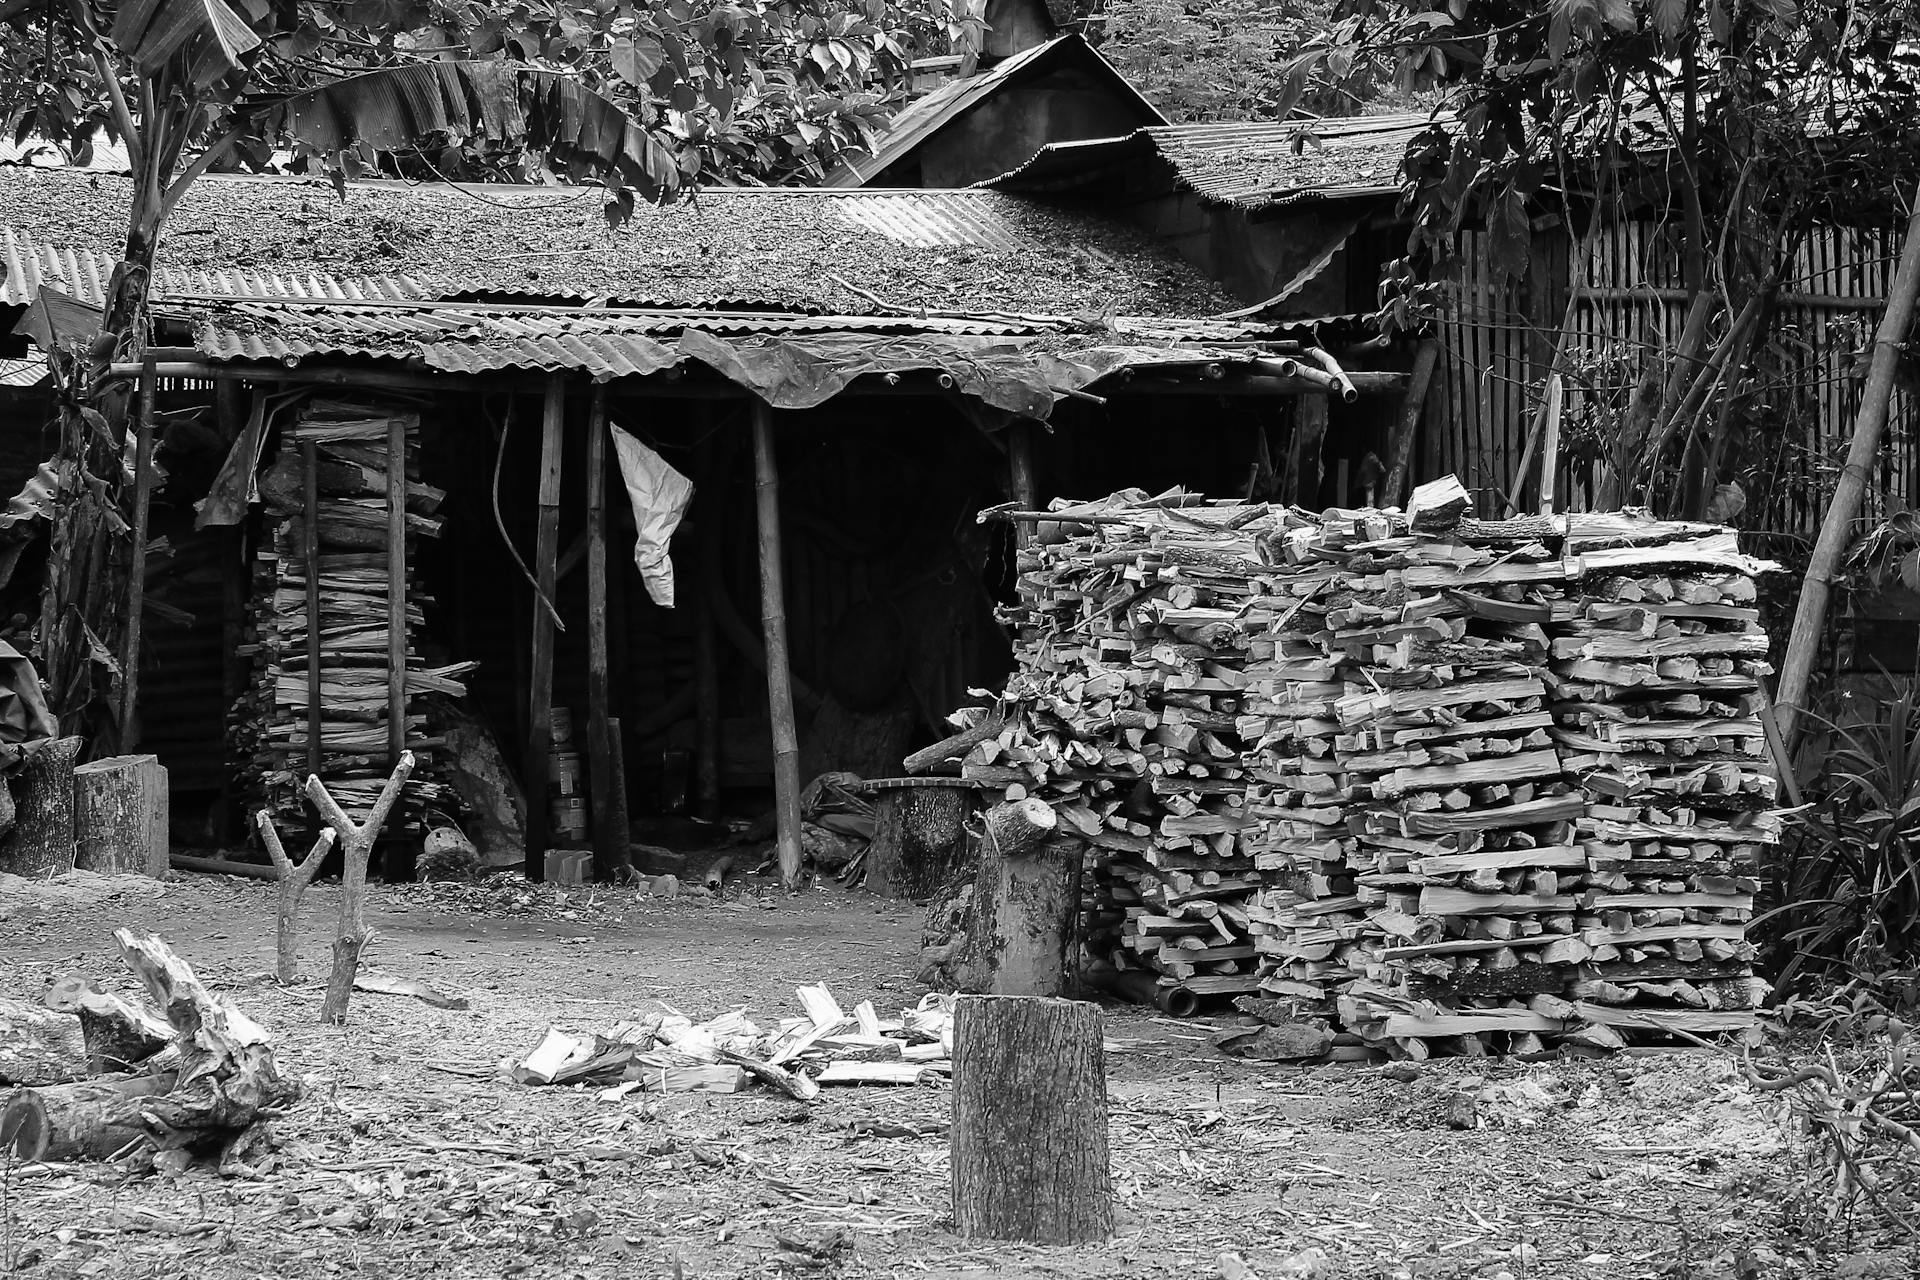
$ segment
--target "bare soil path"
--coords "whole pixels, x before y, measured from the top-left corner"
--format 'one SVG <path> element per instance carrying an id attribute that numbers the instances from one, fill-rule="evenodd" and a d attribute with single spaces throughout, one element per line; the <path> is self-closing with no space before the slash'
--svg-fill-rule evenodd
<path id="1" fill-rule="evenodd" d="M 766 1092 L 599 1101 L 593 1088 L 526 1088 L 495 1077 L 498 1060 L 527 1052 L 549 1024 L 589 1031 L 667 1003 L 697 1020 L 740 1006 L 769 1022 L 796 1012 L 794 986 L 824 980 L 846 1004 L 869 997 L 884 1011 L 914 1004 L 919 915 L 912 907 L 836 890 L 789 899 L 760 888 L 718 901 L 657 902 L 625 891 L 409 886 L 372 889 L 370 965 L 468 995 L 466 1012 L 357 992 L 346 1029 L 318 1026 L 319 982 L 284 990 L 273 985 L 270 885 L 196 876 L 92 903 L 0 898 L 0 993 L 35 999 L 49 979 L 76 968 L 125 989 L 110 933 L 117 925 L 155 930 L 277 1038 L 282 1067 L 306 1081 L 306 1098 L 277 1126 L 282 1150 L 258 1182 L 194 1171 L 177 1180 L 116 1167 L 30 1166 L 10 1174 L 10 1222 L 0 1252 L 31 1277 L 743 1277 L 767 1275 L 977 1277 L 1217 1277 L 1220 1252 L 1235 1251 L 1261 1276 L 1729 1280 L 1822 1273 L 1789 1236 L 1794 1179 L 1777 1131 L 1720 1060 L 1702 1053 L 1537 1065 L 1457 1061 L 1429 1064 L 1401 1080 L 1377 1067 L 1285 1068 L 1228 1061 L 1206 1044 L 1207 1027 L 1111 1008 L 1109 1069 L 1119 1235 L 1101 1249 L 1039 1249 L 960 1239 L 946 1225 L 945 1088 L 827 1090 L 812 1108 Z M 338 889 L 322 885 L 309 895 L 304 958 L 321 975 Z M 1496 1086 L 1478 1129 L 1449 1128 L 1447 1100 L 1461 1087 Z"/>

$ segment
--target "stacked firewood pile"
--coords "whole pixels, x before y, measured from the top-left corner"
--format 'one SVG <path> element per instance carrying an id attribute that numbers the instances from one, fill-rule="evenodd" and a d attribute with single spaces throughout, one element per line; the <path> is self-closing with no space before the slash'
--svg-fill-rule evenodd
<path id="1" fill-rule="evenodd" d="M 1751 1027 L 1756 990 L 1745 932 L 1760 847 L 1776 835 L 1759 699 L 1767 642 L 1753 607 L 1753 575 L 1768 567 L 1739 553 L 1730 531 L 1627 514 L 1478 521 L 1465 518 L 1466 493 L 1450 480 L 1423 487 L 1408 510 L 1305 513 L 1130 493 L 1046 513 L 1021 559 L 1016 674 L 999 714 L 984 713 L 962 774 L 1048 800 L 1089 846 L 1087 937 L 1093 949 L 1191 994 L 1259 993 L 1395 1052 L 1527 1050 L 1561 1037 L 1605 1048 L 1635 1031 L 1710 1034 Z"/>
<path id="2" fill-rule="evenodd" d="M 305 817 L 300 787 L 309 770 L 308 584 L 305 545 L 305 444 L 314 443 L 318 471 L 316 527 L 320 581 L 321 769 L 336 797 L 349 809 L 364 811 L 374 803 L 390 767 L 388 701 L 390 619 L 387 488 L 390 412 L 348 402 L 314 401 L 285 433 L 279 458 L 260 478 L 267 521 L 255 553 L 250 611 L 252 678 L 233 714 L 229 733 L 249 784 L 248 809 L 265 808 L 296 826 Z M 403 625 L 407 629 L 406 742 L 419 761 L 399 825 L 416 825 L 424 808 L 453 805 L 452 791 L 436 777 L 433 747 L 417 698 L 426 693 L 465 694 L 461 678 L 474 664 L 427 667 L 415 643 L 427 598 L 410 583 Z M 406 487 L 408 564 L 418 539 L 438 535 L 442 521 L 433 514 L 445 494 L 412 478 Z M 418 433 L 418 415 L 405 415 L 410 454 Z"/>

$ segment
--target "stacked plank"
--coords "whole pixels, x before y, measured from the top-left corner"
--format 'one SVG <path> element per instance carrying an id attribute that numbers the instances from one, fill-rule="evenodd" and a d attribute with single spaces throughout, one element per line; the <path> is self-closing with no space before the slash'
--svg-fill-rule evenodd
<path id="1" fill-rule="evenodd" d="M 419 760 L 394 826 L 416 826 L 427 805 L 450 810 L 454 795 L 438 775 L 420 696 L 430 693 L 463 696 L 462 677 L 474 663 L 429 668 L 415 645 L 427 598 L 410 584 L 403 619 L 390 617 L 387 483 L 390 412 L 349 402 L 314 401 L 283 435 L 281 456 L 261 479 L 266 520 L 255 550 L 249 611 L 251 679 L 231 718 L 230 733 L 251 807 L 264 807 L 293 826 L 309 817 L 299 789 L 309 769 L 308 563 L 305 548 L 305 444 L 315 445 L 320 629 L 320 775 L 348 809 L 370 807 L 390 768 L 389 707 L 390 626 L 406 628 L 405 742 Z M 418 538 L 438 535 L 440 491 L 410 480 L 406 487 L 408 564 Z M 403 425 L 411 454 L 418 435 L 418 415 L 407 414 Z"/>
<path id="2" fill-rule="evenodd" d="M 1757 699 L 1767 642 L 1751 604 L 1759 562 L 1740 555 L 1729 531 L 1623 514 L 1483 522 L 1462 518 L 1467 495 L 1451 480 L 1423 487 L 1409 511 L 1330 511 L 1323 516 L 1135 494 L 1050 511 L 1021 560 L 1020 605 L 1009 611 L 1021 670 L 1007 691 L 1022 713 L 988 725 L 962 771 L 1051 800 L 1092 849 L 1088 938 L 1116 961 L 1198 994 L 1257 990 L 1399 1053 L 1538 1049 L 1544 1037 L 1612 1047 L 1625 1031 L 1734 1032 L 1753 1023 L 1752 948 L 1744 941 L 1759 847 L 1776 833 Z"/>

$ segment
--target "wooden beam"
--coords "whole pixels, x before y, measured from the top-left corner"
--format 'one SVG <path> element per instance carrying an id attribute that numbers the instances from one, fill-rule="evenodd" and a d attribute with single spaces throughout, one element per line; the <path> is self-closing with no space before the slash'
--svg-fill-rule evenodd
<path id="1" fill-rule="evenodd" d="M 1439 342 L 1435 337 L 1422 340 L 1415 354 L 1414 363 L 1405 394 L 1395 420 L 1389 446 L 1389 469 L 1381 491 L 1382 505 L 1398 505 L 1406 494 L 1413 442 L 1423 413 L 1429 387 L 1439 354 Z"/>
<path id="2" fill-rule="evenodd" d="M 789 892 L 799 889 L 801 872 L 798 739 L 789 670 L 790 664 L 784 597 L 778 478 L 772 408 L 758 399 L 753 403 L 752 431 L 756 484 L 756 505 L 764 639 L 767 655 L 767 677 L 775 789 L 777 850 L 783 885 Z"/>
<path id="3" fill-rule="evenodd" d="M 608 428 L 605 387 L 597 385 L 592 392 L 586 448 L 586 534 L 585 555 L 588 583 L 588 670 L 587 674 L 589 781 L 595 879 L 615 880 L 628 862 L 628 834 L 623 820 L 616 830 L 609 713 L 610 695 L 606 531 L 606 452 Z"/>
<path id="4" fill-rule="evenodd" d="M 308 773 L 316 777 L 321 771 L 322 710 L 321 705 L 321 594 L 320 590 L 318 520 L 319 510 L 317 444 L 309 439 L 302 444 L 303 472 L 303 515 L 302 548 L 305 562 L 307 622 L 307 753 Z"/>
<path id="5" fill-rule="evenodd" d="M 139 389 L 133 504 L 131 564 L 128 583 L 128 610 L 122 666 L 122 696 L 118 724 L 119 754 L 133 753 L 139 741 L 138 703 L 146 571 L 146 552 L 153 481 L 153 429 L 156 382 L 155 363 L 150 357 L 144 364 Z"/>
<path id="6" fill-rule="evenodd" d="M 389 578 L 388 703 L 390 769 L 397 766 L 406 748 L 407 710 L 406 678 L 407 658 L 408 562 L 406 540 L 407 480 L 406 473 L 406 415 L 395 414 L 389 418 L 387 474 L 388 525 L 387 570 Z"/>
<path id="7" fill-rule="evenodd" d="M 536 602 L 533 610 L 524 786 L 527 800 L 525 874 L 532 882 L 544 879 L 545 857 L 551 836 L 547 794 L 551 765 L 551 724 L 555 630 L 552 615 Z M 537 528 L 534 567 L 540 595 L 551 601 L 557 584 L 558 527 L 565 397 L 564 375 L 550 374 L 545 384 L 538 491 Z"/>

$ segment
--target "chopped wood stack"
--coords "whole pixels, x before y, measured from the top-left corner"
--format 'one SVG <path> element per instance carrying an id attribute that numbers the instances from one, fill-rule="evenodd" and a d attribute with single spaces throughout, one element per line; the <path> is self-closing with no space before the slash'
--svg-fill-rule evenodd
<path id="1" fill-rule="evenodd" d="M 1745 933 L 1759 848 L 1778 833 L 1758 714 L 1767 642 L 1753 607 L 1753 576 L 1771 566 L 1739 554 L 1731 531 L 1628 514 L 1471 521 L 1465 491 L 1450 479 L 1419 489 L 1408 511 L 1333 511 L 1320 515 L 1132 493 L 1050 511 L 1022 556 L 1012 715 L 965 754 L 962 773 L 1048 800 L 1093 849 L 1088 943 L 1197 995 L 1260 991 L 1397 1053 L 1538 1049 L 1542 1036 L 1617 1047 L 1623 1031 L 1719 1033 L 1751 1027 L 1756 991 Z"/>
<path id="2" fill-rule="evenodd" d="M 316 445 L 321 648 L 321 775 L 340 803 L 359 812 L 372 806 L 391 766 L 388 721 L 389 679 L 388 439 L 392 413 L 372 406 L 336 401 L 313 401 L 285 433 L 279 458 L 260 479 L 267 523 L 255 551 L 250 643 L 243 649 L 254 661 L 249 690 L 234 709 L 230 734 L 249 785 L 249 809 L 265 808 L 293 828 L 308 819 L 300 788 L 309 770 L 308 586 L 305 546 L 305 443 Z M 398 825 L 417 828 L 425 805 L 452 811 L 457 802 L 433 765 L 437 740 L 425 736 L 427 718 L 415 700 L 430 692 L 464 696 L 461 680 L 474 663 L 430 668 L 420 659 L 415 641 L 427 599 L 414 580 L 407 589 L 406 743 L 419 760 Z M 409 565 L 418 538 L 438 535 L 441 491 L 420 483 L 410 461 L 405 497 Z M 410 454 L 418 432 L 417 414 L 403 418 Z"/>

